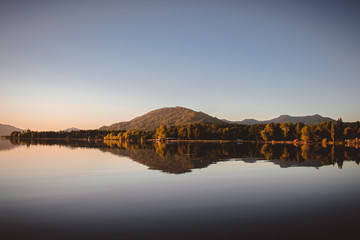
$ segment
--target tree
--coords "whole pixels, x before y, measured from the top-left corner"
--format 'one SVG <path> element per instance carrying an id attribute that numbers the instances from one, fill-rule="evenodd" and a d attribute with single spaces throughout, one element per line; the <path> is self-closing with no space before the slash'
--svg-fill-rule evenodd
<path id="1" fill-rule="evenodd" d="M 336 128 L 337 135 L 337 139 L 342 140 L 344 140 L 344 134 L 343 136 L 344 131 L 343 122 L 341 118 L 340 117 L 337 121 Z"/>
<path id="2" fill-rule="evenodd" d="M 261 131 L 261 135 L 264 140 L 267 141 L 271 140 L 273 133 L 274 129 L 273 131 L 273 127 L 272 124 L 267 124 L 263 130 Z"/>
<path id="3" fill-rule="evenodd" d="M 198 124 L 196 124 L 193 133 L 194 131 L 194 139 L 198 139 L 199 140 L 204 139 L 204 130 L 202 125 Z"/>
<path id="4" fill-rule="evenodd" d="M 344 136 L 346 139 L 350 139 L 354 138 L 354 133 L 352 129 L 350 127 L 346 127 L 344 130 Z"/>
<path id="5" fill-rule="evenodd" d="M 335 141 L 335 125 L 333 120 L 331 123 L 331 138 L 334 143 Z"/>
<path id="6" fill-rule="evenodd" d="M 301 133 L 302 135 L 301 131 L 304 126 L 305 125 L 301 122 L 298 122 L 296 125 L 295 130 L 295 134 L 297 139 L 300 139 L 301 137 Z"/>
<path id="7" fill-rule="evenodd" d="M 192 124 L 188 124 L 187 129 L 187 138 L 190 139 L 188 140 L 193 139 L 193 125 Z"/>
<path id="8" fill-rule="evenodd" d="M 306 125 L 308 126 L 304 126 L 301 131 L 302 135 L 301 133 L 301 139 L 306 142 L 310 141 L 312 138 L 312 134 L 310 126 Z"/>
<path id="9" fill-rule="evenodd" d="M 182 139 L 186 139 L 187 135 L 187 130 L 185 126 L 179 126 L 178 129 L 178 138 Z"/>
<path id="10" fill-rule="evenodd" d="M 167 129 L 165 125 L 161 125 L 161 126 L 157 128 L 155 133 L 154 138 L 162 140 L 166 140 L 167 136 Z"/>
<path id="11" fill-rule="evenodd" d="M 284 140 L 288 140 L 290 136 L 289 136 L 291 125 L 290 123 L 281 123 L 280 127 L 282 131 L 282 135 L 284 139 Z"/>
<path id="12" fill-rule="evenodd" d="M 276 124 L 270 123 L 271 124 L 267 124 L 263 130 L 262 129 L 261 134 L 262 138 L 266 141 L 273 140 L 278 140 L 280 139 L 281 131 L 279 125 L 280 124 Z"/>

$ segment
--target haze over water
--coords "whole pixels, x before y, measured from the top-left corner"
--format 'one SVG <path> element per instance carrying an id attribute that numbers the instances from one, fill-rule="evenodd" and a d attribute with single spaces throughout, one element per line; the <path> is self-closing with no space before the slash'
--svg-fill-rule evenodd
<path id="1" fill-rule="evenodd" d="M 306 150 L 290 146 L 261 146 L 242 144 L 174 144 L 170 145 L 101 143 L 74 141 L 27 142 L 13 145 L 8 140 L 1 140 L 0 163 L 0 218 L 1 228 L 0 235 L 3 239 L 30 238 L 73 239 L 88 238 L 117 239 L 220 239 L 232 238 L 261 239 L 356 239 L 359 212 L 360 191 L 358 187 L 360 182 L 359 153 L 357 149 L 342 148 L 330 150 Z M 289 156 L 278 158 L 278 154 L 284 155 L 285 150 Z"/>

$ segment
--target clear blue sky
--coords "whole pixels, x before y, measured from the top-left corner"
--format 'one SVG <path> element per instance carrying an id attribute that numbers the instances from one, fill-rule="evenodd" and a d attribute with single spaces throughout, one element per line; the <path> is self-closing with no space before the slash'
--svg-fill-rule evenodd
<path id="1" fill-rule="evenodd" d="M 344 121 L 360 121 L 360 1 L 194 1 L 19 1 L 1 1 L 0 12 L 0 122 L 34 130 L 58 130 L 73 126 L 87 129 L 127 120 L 157 108 L 169 106 L 183 106 L 221 118 L 232 120 L 241 120 L 245 118 L 270 119 L 281 114 L 300 115 L 318 114 L 334 118 L 342 117 Z"/>

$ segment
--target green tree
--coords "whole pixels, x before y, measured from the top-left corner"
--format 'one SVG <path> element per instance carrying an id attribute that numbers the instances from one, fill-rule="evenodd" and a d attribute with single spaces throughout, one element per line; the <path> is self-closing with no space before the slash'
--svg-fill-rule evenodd
<path id="1" fill-rule="evenodd" d="M 202 125 L 198 124 L 196 124 L 194 128 L 194 139 L 198 139 L 199 140 L 204 139 L 204 129 Z"/>
<path id="2" fill-rule="evenodd" d="M 354 134 L 354 138 L 360 138 L 360 123 L 358 120 L 355 124 L 355 125 L 353 129 Z"/>
<path id="3" fill-rule="evenodd" d="M 344 130 L 343 122 L 341 118 L 340 118 L 337 120 L 336 129 L 337 134 L 336 138 L 340 140 L 343 140 L 344 138 L 344 134 L 343 136 Z"/>

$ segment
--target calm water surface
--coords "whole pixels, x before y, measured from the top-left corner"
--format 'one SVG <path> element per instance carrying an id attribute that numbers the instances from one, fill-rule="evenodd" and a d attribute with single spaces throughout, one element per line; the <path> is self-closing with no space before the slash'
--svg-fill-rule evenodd
<path id="1" fill-rule="evenodd" d="M 359 239 L 360 201 L 360 170 L 359 165 L 360 151 L 354 148 L 309 146 L 235 144 L 148 144 L 138 145 L 114 142 L 76 142 L 62 141 L 12 142 L 0 139 L 0 239 L 305 239 Z"/>

